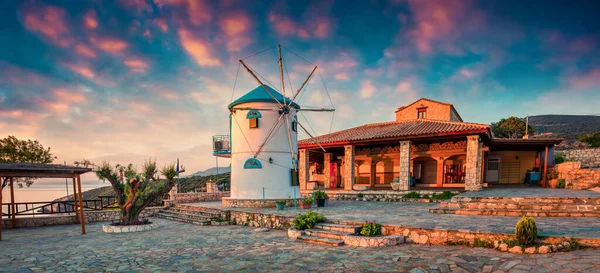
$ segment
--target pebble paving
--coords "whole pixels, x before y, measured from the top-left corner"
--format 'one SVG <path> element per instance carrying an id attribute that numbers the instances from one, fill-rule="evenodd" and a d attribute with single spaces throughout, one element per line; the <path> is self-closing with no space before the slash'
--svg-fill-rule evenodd
<path id="1" fill-rule="evenodd" d="M 600 272 L 600 249 L 587 249 L 570 252 L 539 255 L 521 255 L 499 252 L 489 249 L 448 246 L 404 245 L 380 248 L 334 247 L 315 245 L 289 240 L 284 231 L 254 232 L 254 228 L 239 226 L 201 226 L 158 219 L 152 219 L 160 228 L 149 231 L 125 234 L 107 234 L 102 232 L 102 223 L 88 224 L 88 235 L 80 235 L 78 226 L 55 226 L 6 230 L 3 234 L 4 241 L 0 242 L 0 272 L 540 272 Z"/>

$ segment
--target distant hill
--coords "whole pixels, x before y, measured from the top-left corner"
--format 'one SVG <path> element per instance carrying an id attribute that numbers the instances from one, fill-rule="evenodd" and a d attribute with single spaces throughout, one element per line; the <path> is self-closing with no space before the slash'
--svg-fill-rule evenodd
<path id="1" fill-rule="evenodd" d="M 600 116 L 578 115 L 539 115 L 537 116 L 530 116 L 529 119 L 530 124 L 536 128 L 536 135 L 541 134 L 545 137 L 564 137 L 570 142 L 574 142 L 580 134 L 600 132 Z"/>
<path id="2" fill-rule="evenodd" d="M 229 166 L 227 167 L 218 167 L 218 173 L 217 171 L 217 167 L 210 168 L 206 170 L 197 172 L 186 176 L 186 177 L 199 176 L 207 176 L 219 174 L 230 173 L 231 171 L 230 167 Z"/>

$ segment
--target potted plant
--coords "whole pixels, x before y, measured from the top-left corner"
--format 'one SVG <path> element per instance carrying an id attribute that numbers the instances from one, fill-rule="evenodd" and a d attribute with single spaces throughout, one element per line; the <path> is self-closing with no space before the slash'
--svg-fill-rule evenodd
<path id="1" fill-rule="evenodd" d="M 314 201 L 315 200 L 311 197 L 306 197 L 308 198 L 304 198 L 301 203 L 301 208 L 304 209 L 309 209 L 311 208 Z"/>
<path id="2" fill-rule="evenodd" d="M 324 207 L 325 205 L 326 200 L 329 198 L 326 192 L 320 190 L 316 190 L 313 195 L 315 200 L 317 201 L 317 207 Z"/>
<path id="3" fill-rule="evenodd" d="M 286 203 L 286 201 L 284 200 L 279 200 L 275 202 L 278 209 L 279 210 L 284 210 Z"/>

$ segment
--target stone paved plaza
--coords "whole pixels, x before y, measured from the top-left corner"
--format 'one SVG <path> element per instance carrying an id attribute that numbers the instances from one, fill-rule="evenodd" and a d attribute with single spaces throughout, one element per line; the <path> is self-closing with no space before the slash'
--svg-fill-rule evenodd
<path id="1" fill-rule="evenodd" d="M 453 230 L 514 234 L 515 224 L 521 217 L 491 216 L 476 216 L 430 213 L 427 209 L 440 207 L 438 203 L 385 202 L 339 201 L 329 200 L 327 207 L 313 209 L 322 213 L 330 220 L 338 220 L 362 222 L 375 220 L 383 224 L 411 227 L 431 228 Z M 540 236 L 561 236 L 579 238 L 600 238 L 600 221 L 595 217 L 535 217 Z M 287 208 L 283 212 L 272 208 L 263 209 L 247 208 L 235 208 L 235 210 L 292 216 L 296 216 L 304 210 L 299 209 Z M 222 208 L 221 202 L 212 202 L 194 203 L 193 205 L 217 208 Z"/>
<path id="2" fill-rule="evenodd" d="M 212 227 L 194 225 L 157 219 L 153 219 L 160 227 L 155 230 L 132 234 L 106 234 L 101 231 L 102 223 L 89 224 L 87 235 L 80 235 L 78 226 L 73 225 L 7 230 L 3 235 L 4 241 L 0 242 L 0 272 L 204 272 L 423 272 L 600 272 L 600 250 L 588 249 L 571 252 L 539 255 L 522 255 L 502 253 L 489 249 L 447 246 L 405 245 L 374 249 L 350 247 L 327 247 L 288 240 L 284 231 L 273 230 L 265 233 L 255 233 L 251 227 L 235 226 Z"/>

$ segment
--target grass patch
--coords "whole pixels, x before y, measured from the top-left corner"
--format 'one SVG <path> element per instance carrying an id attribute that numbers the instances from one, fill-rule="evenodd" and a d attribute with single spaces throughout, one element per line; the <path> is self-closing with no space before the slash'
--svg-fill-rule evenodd
<path id="1" fill-rule="evenodd" d="M 445 191 L 439 194 L 433 194 L 431 197 L 431 199 L 438 200 L 446 200 L 450 199 L 454 196 L 457 195 L 449 191 Z"/>
<path id="2" fill-rule="evenodd" d="M 416 192 L 413 191 L 413 192 L 408 193 L 403 196 L 403 198 L 410 199 L 418 199 L 420 198 L 420 194 Z"/>
<path id="3" fill-rule="evenodd" d="M 489 241 L 485 240 L 481 240 L 475 237 L 473 245 L 475 247 L 492 248 L 493 248 L 493 243 Z"/>

